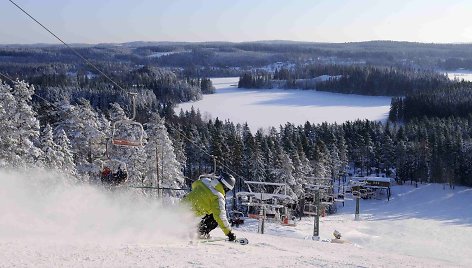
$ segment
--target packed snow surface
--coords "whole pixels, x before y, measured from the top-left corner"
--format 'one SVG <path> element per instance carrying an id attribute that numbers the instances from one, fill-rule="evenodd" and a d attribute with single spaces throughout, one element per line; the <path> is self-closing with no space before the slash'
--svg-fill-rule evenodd
<path id="1" fill-rule="evenodd" d="M 333 230 L 339 230 L 347 244 L 337 244 L 311 240 L 313 218 L 304 218 L 294 227 L 286 227 L 268 221 L 265 235 L 257 234 L 257 221 L 249 220 L 234 231 L 237 236 L 248 238 L 250 243 L 244 246 L 223 242 L 200 243 L 192 237 L 195 221 L 183 208 L 169 202 L 162 204 L 133 190 L 125 189 L 110 191 L 97 186 L 81 183 L 77 183 L 48 172 L 35 170 L 20 172 L 0 172 L 0 267 L 314 267 L 429 267 L 472 266 L 472 189 L 461 187 L 443 189 L 441 185 L 429 184 L 394 186 L 392 198 L 388 201 L 383 198 L 361 201 L 361 221 L 353 221 L 354 201 L 347 199 L 344 208 L 340 203 L 338 213 L 320 218 L 320 240 L 331 239 Z M 221 230 L 216 230 L 211 233 L 215 237 L 223 237 Z"/>
<path id="2" fill-rule="evenodd" d="M 192 107 L 199 110 L 204 115 L 222 120 L 228 119 L 236 123 L 243 123 L 247 122 L 253 132 L 260 128 L 277 127 L 288 122 L 298 125 L 308 121 L 312 123 L 333 122 L 341 123 L 358 119 L 366 119 L 378 121 L 383 121 L 387 119 L 391 101 L 391 97 L 366 96 L 325 92 L 320 92 L 312 90 L 257 89 L 241 89 L 237 88 L 239 77 L 234 78 L 212 78 L 216 90 L 216 94 L 205 95 L 201 101 L 183 103 L 176 107 L 175 112 L 179 113 L 181 109 L 189 111 Z"/>

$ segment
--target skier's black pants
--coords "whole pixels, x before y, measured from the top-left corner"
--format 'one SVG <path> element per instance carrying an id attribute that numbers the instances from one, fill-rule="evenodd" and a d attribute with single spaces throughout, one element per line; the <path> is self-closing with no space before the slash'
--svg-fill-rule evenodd
<path id="1" fill-rule="evenodd" d="M 219 225 L 213 217 L 213 214 L 210 214 L 203 217 L 199 225 L 199 231 L 200 235 L 208 234 Z"/>

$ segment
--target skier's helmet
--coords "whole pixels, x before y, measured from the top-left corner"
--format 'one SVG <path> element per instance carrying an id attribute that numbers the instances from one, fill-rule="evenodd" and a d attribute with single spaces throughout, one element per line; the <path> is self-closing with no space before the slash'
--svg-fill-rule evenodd
<path id="1" fill-rule="evenodd" d="M 233 176 L 225 172 L 221 174 L 219 178 L 219 181 L 223 184 L 225 191 L 229 191 L 233 189 L 236 181 L 234 177 Z"/>
<path id="2" fill-rule="evenodd" d="M 339 231 L 335 230 L 334 230 L 333 234 L 336 239 L 340 239 L 341 237 L 341 233 Z"/>

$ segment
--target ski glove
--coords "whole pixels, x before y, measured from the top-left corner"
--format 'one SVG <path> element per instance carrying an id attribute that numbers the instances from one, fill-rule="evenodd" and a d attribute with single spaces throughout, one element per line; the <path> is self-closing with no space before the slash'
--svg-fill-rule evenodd
<path id="1" fill-rule="evenodd" d="M 229 242 L 230 241 L 235 241 L 236 239 L 236 235 L 235 237 L 234 233 L 231 232 L 227 234 Z"/>

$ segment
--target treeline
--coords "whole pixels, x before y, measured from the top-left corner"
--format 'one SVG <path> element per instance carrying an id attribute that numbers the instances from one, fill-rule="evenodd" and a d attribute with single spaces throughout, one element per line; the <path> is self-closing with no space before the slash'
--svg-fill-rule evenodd
<path id="1" fill-rule="evenodd" d="M 63 176 L 68 176 L 75 180 L 96 183 L 100 183 L 100 173 L 102 168 L 112 161 L 118 161 L 122 168 L 126 165 L 128 172 L 128 185 L 156 186 L 156 165 L 161 165 L 160 174 L 162 185 L 169 187 L 182 187 L 184 183 L 181 166 L 174 153 L 173 146 L 162 119 L 156 110 L 146 110 L 145 133 L 129 124 L 123 124 L 120 128 L 120 136 L 137 140 L 142 140 L 142 146 L 136 147 L 123 147 L 111 146 L 112 130 L 112 123 L 129 120 L 129 114 L 117 103 L 109 103 L 109 109 L 106 113 L 92 106 L 89 100 L 82 98 L 72 105 L 67 99 L 46 101 L 42 99 L 33 99 L 36 93 L 34 87 L 24 82 L 14 82 L 12 86 L 0 80 L 0 125 L 3 129 L 0 133 L 0 168 L 13 168 L 18 169 L 38 167 L 57 172 Z M 159 158 L 156 157 L 156 149 L 159 153 Z M 97 97 L 102 93 L 97 92 Z"/>
<path id="2" fill-rule="evenodd" d="M 66 66 L 59 65 L 49 68 L 42 66 L 15 69 L 11 70 L 22 70 L 11 77 L 15 79 L 25 80 L 36 86 L 36 96 L 55 101 L 65 99 L 73 103 L 82 98 L 89 100 L 94 107 L 106 112 L 109 108 L 109 103 L 116 102 L 125 107 L 128 103 L 127 91 L 138 92 L 144 97 L 138 99 L 138 109 L 143 111 L 182 102 L 200 100 L 203 94 L 214 94 L 214 88 L 210 79 L 205 77 L 183 77 L 169 70 L 147 66 L 131 69 L 126 66 L 116 66 L 112 64 L 103 68 L 104 72 L 126 90 L 124 91 L 99 74 L 81 69 L 76 72 L 66 72 Z"/>
<path id="3" fill-rule="evenodd" d="M 310 183 L 311 177 L 325 177 L 338 178 L 348 175 L 349 170 L 362 175 L 383 174 L 396 177 L 400 181 L 437 182 L 472 186 L 472 116 L 461 118 L 454 117 L 411 120 L 405 124 L 385 124 L 365 120 L 338 124 L 326 124 L 315 125 L 308 122 L 298 126 L 290 124 L 253 133 L 247 125 L 236 125 L 230 121 L 223 122 L 217 119 L 204 121 L 198 111 L 193 110 L 174 115 L 172 105 L 138 109 L 138 117 L 145 127 L 144 148 L 109 151 L 111 156 L 127 163 L 132 183 L 150 185 L 155 182 L 155 162 L 160 161 L 159 166 L 164 168 L 164 178 L 168 185 L 182 185 L 184 176 L 188 178 L 187 183 L 206 173 L 213 172 L 212 155 L 217 157 L 220 169 L 229 171 L 239 178 L 238 186 L 245 188 L 240 179 L 287 183 L 290 188 L 289 194 L 299 198 L 303 193 L 302 183 Z M 13 88 L 3 82 L 0 92 L 1 99 L 0 116 L 3 127 L 0 146 L 2 166 L 21 166 L 32 164 L 60 169 L 66 169 L 79 176 L 97 180 L 97 161 L 105 159 L 105 143 L 110 137 L 110 124 L 127 117 L 131 112 L 117 103 L 110 104 L 107 112 L 102 111 L 97 104 L 91 103 L 95 98 L 113 101 L 106 91 L 97 91 L 89 101 L 79 97 L 73 104 L 67 98 L 49 102 L 33 98 L 34 89 L 26 84 L 15 84 Z M 142 89 L 138 95 L 140 106 L 149 98 L 156 98 L 151 90 Z M 79 93 L 72 90 L 62 93 L 65 97 Z M 157 112 L 165 116 L 166 128 Z M 165 156 L 156 158 L 156 150 Z M 129 99 L 122 100 L 129 105 Z M 346 169 L 347 164 L 353 168 Z"/>
<path id="4" fill-rule="evenodd" d="M 400 96 L 420 91 L 433 90 L 448 85 L 450 82 L 446 75 L 431 71 L 395 68 L 391 67 L 387 68 L 383 68 L 368 66 L 363 67 L 351 66 L 341 77 L 334 79 L 330 79 L 317 84 L 317 90 L 343 93 L 369 95 Z"/>
<path id="5" fill-rule="evenodd" d="M 205 51 L 204 58 L 191 53 L 174 54 L 153 60 L 160 64 L 174 66 L 177 61 L 181 66 L 200 65 L 202 63 L 216 66 L 247 67 L 263 67 L 267 62 L 288 61 L 296 63 L 309 62 L 338 63 L 360 61 L 370 65 L 383 66 L 389 65 L 404 66 L 413 66 L 428 69 L 440 69 L 455 70 L 459 68 L 471 68 L 470 63 L 472 56 L 470 44 L 433 44 L 406 42 L 384 41 L 355 42 L 347 43 L 320 43 L 277 41 L 265 41 L 259 42 L 230 43 L 226 42 L 186 43 L 177 43 L 169 44 L 165 43 L 143 44 L 131 44 L 141 48 L 141 52 L 149 49 L 148 53 L 155 51 L 163 52 L 172 51 Z"/>
<path id="6" fill-rule="evenodd" d="M 408 95 L 405 97 L 393 98 L 392 101 L 389 115 L 389 119 L 393 121 L 409 121 L 415 118 L 430 117 L 448 118 L 449 117 L 468 117 L 472 112 L 472 83 L 463 81 L 454 84 L 446 88 L 437 89 L 430 91 L 426 91 Z"/>
<path id="7" fill-rule="evenodd" d="M 265 131 L 251 132 L 247 125 L 236 125 L 228 121 L 224 122 L 217 119 L 206 122 L 202 120 L 198 111 L 182 112 L 167 123 L 172 125 L 169 129 L 178 155 L 186 156 L 184 174 L 190 178 L 197 178 L 199 174 L 213 171 L 213 162 L 210 155 L 214 155 L 225 164 L 219 168 L 228 167 L 246 180 L 288 183 L 293 194 L 300 196 L 302 183 L 310 183 L 310 177 L 325 177 L 338 178 L 348 175 L 346 165 L 350 165 L 353 171 L 361 175 L 382 174 L 395 177 L 400 181 L 432 182 L 467 185 L 472 186 L 472 149 L 471 145 L 472 117 L 460 119 L 437 119 L 416 120 L 404 125 L 383 124 L 379 122 L 365 121 L 347 122 L 341 125 L 329 124 L 314 125 L 308 122 L 302 126 L 288 124 Z"/>
<path id="8" fill-rule="evenodd" d="M 315 89 L 317 90 L 351 94 L 373 95 L 400 96 L 417 92 L 432 90 L 446 86 L 452 83 L 445 75 L 436 72 L 406 68 L 365 66 L 353 65 L 348 66 L 340 65 L 308 65 L 290 69 L 283 68 L 275 70 L 274 74 L 267 72 L 245 73 L 240 78 L 239 87 L 250 88 L 269 88 L 274 87 L 274 83 L 277 87 L 292 88 Z M 319 78 L 323 75 L 327 75 L 329 78 Z M 282 85 L 278 80 L 284 81 Z"/>
<path id="9" fill-rule="evenodd" d="M 241 75 L 242 71 L 263 67 L 276 62 L 288 62 L 298 64 L 333 64 L 346 65 L 356 63 L 378 66 L 394 66 L 411 67 L 423 69 L 437 69 L 456 70 L 460 68 L 472 69 L 472 48 L 470 44 L 428 44 L 405 42 L 381 41 L 346 43 L 310 43 L 306 42 L 268 41 L 266 42 L 248 42 L 240 43 L 218 42 L 191 43 L 179 42 L 136 42 L 121 44 L 73 45 L 77 51 L 95 64 L 106 65 L 110 64 L 126 65 L 132 67 L 147 65 L 158 67 L 183 68 L 190 73 L 200 73 L 199 76 L 218 76 Z M 27 64 L 64 64 L 78 66 L 77 58 L 75 54 L 62 46 L 52 45 L 41 45 L 21 46 L 9 45 L 0 47 L 0 63 L 29 65 Z"/>
<path id="10" fill-rule="evenodd" d="M 446 70 L 450 70 L 465 69 L 471 70 L 472 68 L 472 58 L 458 58 L 454 57 L 456 58 L 448 58 L 442 62 L 440 63 L 440 67 Z"/>

